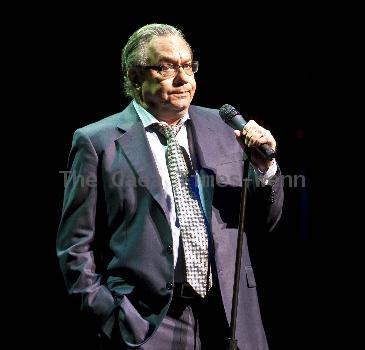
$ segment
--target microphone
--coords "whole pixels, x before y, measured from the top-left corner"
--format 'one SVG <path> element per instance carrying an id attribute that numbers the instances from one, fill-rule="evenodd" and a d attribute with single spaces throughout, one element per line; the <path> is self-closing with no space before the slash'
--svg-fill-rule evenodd
<path id="1" fill-rule="evenodd" d="M 232 106 L 227 103 L 220 108 L 219 113 L 224 122 L 236 130 L 242 131 L 244 127 L 247 123 L 240 113 Z M 275 159 L 275 154 L 274 150 L 270 148 L 267 144 L 262 144 L 254 148 L 262 155 L 262 156 L 269 160 Z"/>

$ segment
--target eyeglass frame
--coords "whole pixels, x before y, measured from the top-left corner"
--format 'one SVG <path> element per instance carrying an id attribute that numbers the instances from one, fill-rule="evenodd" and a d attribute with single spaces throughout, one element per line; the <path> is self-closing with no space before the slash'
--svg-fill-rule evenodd
<path id="1" fill-rule="evenodd" d="M 199 66 L 199 61 L 191 61 L 190 63 L 186 63 L 179 65 L 177 64 L 167 63 L 159 65 L 148 65 L 144 66 L 140 65 L 138 66 L 139 68 L 148 69 L 152 69 L 156 71 L 163 76 L 163 67 L 169 66 L 169 67 L 174 69 L 175 73 L 174 75 L 168 76 L 166 78 L 176 77 L 180 68 L 183 68 L 184 72 L 188 75 L 191 76 L 195 74 L 198 70 Z M 191 65 L 192 70 L 192 74 L 187 73 L 185 70 L 184 66 L 186 66 L 187 65 Z M 196 65 L 196 70 L 193 69 L 194 65 Z"/>

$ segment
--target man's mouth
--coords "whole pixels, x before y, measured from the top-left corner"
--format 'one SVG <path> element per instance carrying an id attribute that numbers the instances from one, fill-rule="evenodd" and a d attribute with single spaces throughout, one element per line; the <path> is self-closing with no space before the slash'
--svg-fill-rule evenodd
<path id="1" fill-rule="evenodd" d="M 187 94 L 188 94 L 188 91 L 175 91 L 171 93 L 170 94 L 180 95 Z"/>

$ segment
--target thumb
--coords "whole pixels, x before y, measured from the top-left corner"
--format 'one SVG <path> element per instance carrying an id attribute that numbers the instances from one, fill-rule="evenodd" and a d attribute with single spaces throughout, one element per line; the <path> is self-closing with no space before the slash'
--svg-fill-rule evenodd
<path id="1" fill-rule="evenodd" d="M 241 132 L 238 130 L 234 130 L 234 132 L 236 136 L 237 137 L 241 137 Z"/>
<path id="2" fill-rule="evenodd" d="M 241 132 L 238 130 L 234 130 L 234 132 L 236 139 L 244 150 L 245 147 L 244 140 L 241 136 L 242 136 Z"/>

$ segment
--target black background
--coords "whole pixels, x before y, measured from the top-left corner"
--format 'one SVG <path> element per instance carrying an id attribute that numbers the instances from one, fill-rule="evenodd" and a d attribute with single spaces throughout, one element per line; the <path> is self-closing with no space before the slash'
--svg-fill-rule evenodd
<path id="1" fill-rule="evenodd" d="M 80 9 L 55 7 L 43 9 L 48 14 L 29 18 L 21 33 L 22 57 L 18 64 L 19 70 L 32 65 L 22 86 L 29 98 L 26 102 L 27 113 L 21 117 L 32 129 L 31 152 L 26 148 L 21 156 L 36 172 L 38 183 L 35 196 L 40 205 L 31 219 L 36 228 L 31 240 L 30 257 L 19 273 L 25 286 L 21 290 L 32 297 L 26 305 L 29 315 L 25 321 L 31 339 L 39 346 L 55 349 L 93 349 L 94 338 L 90 336 L 87 323 L 67 296 L 55 255 L 55 242 L 63 195 L 63 176 L 58 172 L 65 170 L 73 132 L 77 128 L 119 111 L 129 102 L 121 93 L 120 52 L 130 35 L 142 25 L 155 22 L 175 25 L 184 32 L 200 64 L 196 78 L 198 86 L 194 104 L 217 108 L 227 102 L 271 130 L 278 142 L 278 160 L 284 175 L 305 175 L 305 188 L 284 187 L 286 198 L 282 220 L 273 234 L 254 239 L 253 255 L 263 320 L 272 350 L 295 349 L 325 349 L 339 338 L 337 319 L 343 305 L 333 294 L 346 288 L 340 277 L 342 265 L 338 233 L 341 229 L 336 195 L 333 191 L 334 175 L 328 173 L 332 160 L 323 148 L 329 137 L 323 137 L 323 131 L 331 128 L 341 103 L 337 88 L 340 73 L 332 74 L 338 65 L 339 43 L 343 34 L 341 27 L 328 9 L 298 7 L 266 7 L 251 9 L 211 6 L 215 14 L 197 13 L 189 3 L 179 5 L 177 10 L 167 8 L 169 15 L 162 15 L 160 10 L 101 8 L 97 5 Z M 33 322 L 35 315 L 42 321 Z"/>

